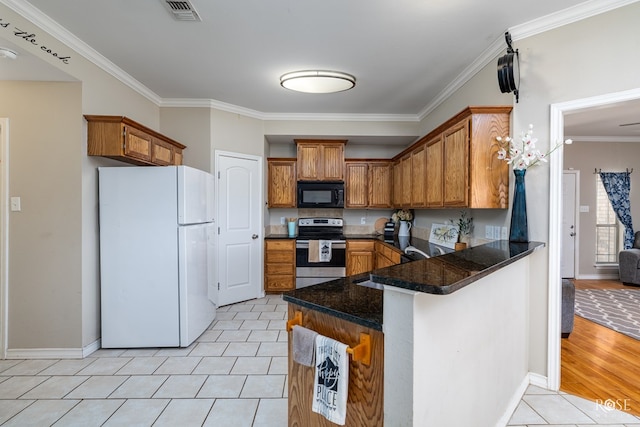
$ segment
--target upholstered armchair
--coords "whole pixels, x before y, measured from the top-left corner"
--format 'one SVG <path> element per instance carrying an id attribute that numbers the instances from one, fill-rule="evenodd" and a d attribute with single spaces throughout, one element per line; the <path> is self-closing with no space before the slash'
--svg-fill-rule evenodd
<path id="1" fill-rule="evenodd" d="M 635 233 L 633 247 L 629 249 L 622 250 L 619 254 L 619 271 L 620 279 L 625 285 L 640 286 L 640 231 Z"/>

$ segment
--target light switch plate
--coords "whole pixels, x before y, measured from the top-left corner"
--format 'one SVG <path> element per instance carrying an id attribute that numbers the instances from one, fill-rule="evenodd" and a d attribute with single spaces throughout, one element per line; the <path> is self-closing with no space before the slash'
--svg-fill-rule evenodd
<path id="1" fill-rule="evenodd" d="M 361 221 L 360 224 L 362 225 L 366 225 L 366 217 L 361 217 Z"/>
<path id="2" fill-rule="evenodd" d="M 582 213 L 588 213 L 590 211 L 589 206 L 590 205 L 582 205 L 579 207 L 579 211 Z"/>
<path id="3" fill-rule="evenodd" d="M 21 198 L 19 197 L 11 197 L 10 200 L 10 207 L 11 211 L 21 211 Z"/>

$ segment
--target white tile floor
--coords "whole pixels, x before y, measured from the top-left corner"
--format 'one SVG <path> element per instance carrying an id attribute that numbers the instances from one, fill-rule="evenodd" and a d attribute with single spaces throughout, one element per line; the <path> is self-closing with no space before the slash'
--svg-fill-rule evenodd
<path id="1" fill-rule="evenodd" d="M 83 360 L 0 360 L 0 426 L 135 426 L 274 426 L 287 426 L 287 335 L 284 329 L 287 306 L 280 296 L 269 296 L 265 298 L 220 308 L 213 324 L 194 344 L 184 349 L 159 349 L 99 350 Z"/>
<path id="2" fill-rule="evenodd" d="M 287 306 L 280 296 L 269 296 L 265 298 L 220 308 L 215 322 L 193 345 L 185 349 L 153 349 L 101 350 L 82 360 L 0 360 L 0 425 L 5 426 L 152 426 L 287 426 L 287 335 L 284 329 Z M 600 425 L 613 426 L 640 426 L 640 419 L 623 412 L 612 411 L 576 397 L 529 387 L 508 426 L 571 426 L 576 427 Z"/>
<path id="3" fill-rule="evenodd" d="M 509 421 L 508 426 L 519 427 L 534 426 L 573 427 L 599 426 L 620 427 L 640 427 L 640 418 L 633 415 L 624 410 L 615 410 L 615 406 L 624 409 L 624 402 L 604 402 L 600 404 L 575 396 L 562 393 L 558 393 L 533 386 L 529 386 L 519 405 Z"/>

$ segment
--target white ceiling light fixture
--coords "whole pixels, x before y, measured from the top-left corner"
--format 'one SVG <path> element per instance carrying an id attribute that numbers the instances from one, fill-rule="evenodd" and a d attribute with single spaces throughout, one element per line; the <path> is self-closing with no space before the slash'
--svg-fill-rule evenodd
<path id="1" fill-rule="evenodd" d="M 16 59 L 18 55 L 17 54 L 16 52 L 10 49 L 2 47 L 0 47 L 0 58 L 12 59 Z"/>
<path id="2" fill-rule="evenodd" d="M 299 92 L 310 93 L 332 93 L 344 91 L 351 89 L 355 86 L 356 80 L 354 76 L 342 72 L 319 70 L 309 70 L 305 71 L 299 71 L 287 73 L 280 77 L 280 83 L 282 87 Z"/>

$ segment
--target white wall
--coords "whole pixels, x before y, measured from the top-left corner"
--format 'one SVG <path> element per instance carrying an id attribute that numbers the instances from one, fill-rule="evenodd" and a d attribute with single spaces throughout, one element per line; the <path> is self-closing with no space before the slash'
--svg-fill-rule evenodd
<path id="1" fill-rule="evenodd" d="M 57 348 L 82 347 L 82 305 L 81 266 L 82 240 L 81 232 L 82 218 L 81 156 L 82 148 L 81 84 L 77 83 L 15 82 L 0 82 L 0 116 L 9 118 L 11 129 L 9 144 L 9 196 L 21 197 L 21 212 L 11 212 L 9 219 L 8 349 Z"/>
<path id="2" fill-rule="evenodd" d="M 530 280 L 531 259 L 542 256 L 543 251 L 536 252 L 449 295 L 417 293 L 386 286 L 384 300 L 385 361 L 393 361 L 385 364 L 384 383 L 385 422 L 391 425 L 454 427 L 461 426 L 501 426 L 508 420 L 528 382 L 528 300 L 529 287 L 539 285 L 540 280 Z"/>

